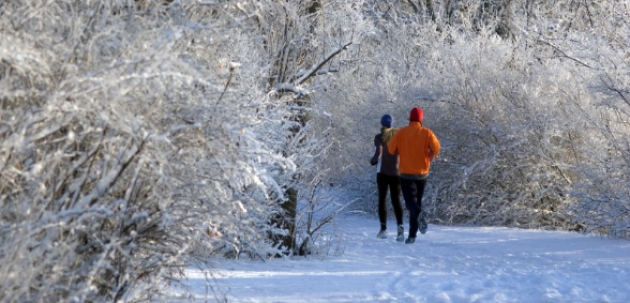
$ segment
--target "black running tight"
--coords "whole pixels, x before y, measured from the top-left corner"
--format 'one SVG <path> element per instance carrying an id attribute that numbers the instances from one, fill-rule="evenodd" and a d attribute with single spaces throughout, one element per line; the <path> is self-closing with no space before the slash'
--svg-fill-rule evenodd
<path id="1" fill-rule="evenodd" d="M 378 198 L 378 212 L 381 229 L 386 229 L 387 215 L 386 197 L 389 189 L 392 206 L 397 223 L 397 225 L 403 225 L 403 212 L 400 201 L 400 178 L 397 176 L 389 176 L 384 174 L 378 173 L 377 176 Z"/>

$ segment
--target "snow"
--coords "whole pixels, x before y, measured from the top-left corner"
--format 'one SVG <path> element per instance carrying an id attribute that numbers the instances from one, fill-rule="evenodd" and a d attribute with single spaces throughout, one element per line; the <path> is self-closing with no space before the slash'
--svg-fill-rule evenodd
<path id="1" fill-rule="evenodd" d="M 345 215 L 337 219 L 337 227 L 343 230 L 342 241 L 344 248 L 342 253 L 268 260 L 213 260 L 212 278 L 206 279 L 208 272 L 190 268 L 186 270 L 187 284 L 193 296 L 178 300 L 181 290 L 172 289 L 172 302 L 211 301 L 215 294 L 229 302 L 426 302 L 446 303 L 466 302 L 630 302 L 630 241 L 606 239 L 574 233 L 491 227 L 458 227 L 429 225 L 429 231 L 413 244 L 395 242 L 395 222 L 388 222 L 389 237 L 383 240 L 375 238 L 379 224 L 376 218 L 354 215 Z"/>

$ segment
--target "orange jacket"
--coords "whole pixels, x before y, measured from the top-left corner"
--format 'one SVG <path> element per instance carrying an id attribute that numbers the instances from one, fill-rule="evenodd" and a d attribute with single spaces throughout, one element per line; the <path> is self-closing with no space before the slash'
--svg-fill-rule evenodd
<path id="1" fill-rule="evenodd" d="M 430 161 L 439 155 L 440 151 L 440 143 L 434 134 L 430 129 L 422 127 L 420 122 L 412 121 L 409 125 L 398 130 L 388 144 L 388 150 L 391 154 L 398 153 L 399 157 L 399 170 L 401 174 L 421 175 L 429 173 L 430 165 Z"/>

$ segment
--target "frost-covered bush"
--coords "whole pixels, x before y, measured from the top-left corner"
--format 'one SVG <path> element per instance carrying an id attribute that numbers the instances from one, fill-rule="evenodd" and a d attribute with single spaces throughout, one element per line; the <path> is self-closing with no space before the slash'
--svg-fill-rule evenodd
<path id="1" fill-rule="evenodd" d="M 568 136 L 574 115 L 568 114 L 565 97 L 558 93 L 559 79 L 554 84 L 553 76 L 535 66 L 528 65 L 510 67 L 515 56 L 522 56 L 502 40 L 489 37 L 477 36 L 470 38 L 453 35 L 451 59 L 444 60 L 443 68 L 454 71 L 433 85 L 446 94 L 439 98 L 445 104 L 435 109 L 444 111 L 433 124 L 445 140 L 444 158 L 435 165 L 436 179 L 443 186 L 436 206 L 447 222 L 550 228 L 565 227 L 570 223 L 566 207 L 572 203 L 571 190 L 573 161 L 570 147 L 575 141 Z M 474 52 L 467 51 L 466 44 L 476 45 Z"/>
<path id="2" fill-rule="evenodd" d="M 588 232 L 593 231 L 606 235 L 626 238 L 630 237 L 630 169 L 630 129 L 628 122 L 630 115 L 630 72 L 629 56 L 630 38 L 630 25 L 628 21 L 629 1 L 603 1 L 580 6 L 582 13 L 588 8 L 587 18 L 575 16 L 573 24 L 562 23 L 568 28 L 568 34 L 551 36 L 545 41 L 558 53 L 557 60 L 572 62 L 575 67 L 574 77 L 584 82 L 585 89 L 581 93 L 588 96 L 574 99 L 574 111 L 580 113 L 579 125 L 580 135 L 583 139 L 582 144 L 575 145 L 579 181 L 575 185 L 575 195 L 580 199 L 574 208 L 579 227 Z"/>
<path id="3" fill-rule="evenodd" d="M 278 252 L 268 235 L 283 231 L 272 229 L 268 218 L 279 210 L 284 184 L 292 181 L 299 157 L 283 154 L 282 146 L 292 142 L 289 121 L 295 107 L 270 95 L 261 81 L 259 47 L 247 32 L 232 29 L 234 17 L 240 13 L 236 7 L 197 2 L 101 1 L 6 1 L 0 4 L 0 226 L 0 302 L 103 301 L 125 301 L 158 298 L 167 284 L 177 280 L 188 255 L 216 254 L 269 256 Z"/>

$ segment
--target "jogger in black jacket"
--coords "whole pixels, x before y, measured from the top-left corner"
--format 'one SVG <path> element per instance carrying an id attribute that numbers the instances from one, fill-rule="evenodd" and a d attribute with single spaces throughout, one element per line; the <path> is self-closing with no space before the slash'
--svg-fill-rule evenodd
<path id="1" fill-rule="evenodd" d="M 393 155 L 389 153 L 387 146 L 388 142 L 393 136 L 396 131 L 392 126 L 393 120 L 391 116 L 386 114 L 381 119 L 381 132 L 374 137 L 374 142 L 375 150 L 370 162 L 373 166 L 377 166 L 378 209 L 379 220 L 381 225 L 379 233 L 377 235 L 378 238 L 386 238 L 387 220 L 386 196 L 389 188 L 391 202 L 397 223 L 397 241 L 404 242 L 403 212 L 400 201 L 400 180 L 398 166 L 398 155 Z"/>

